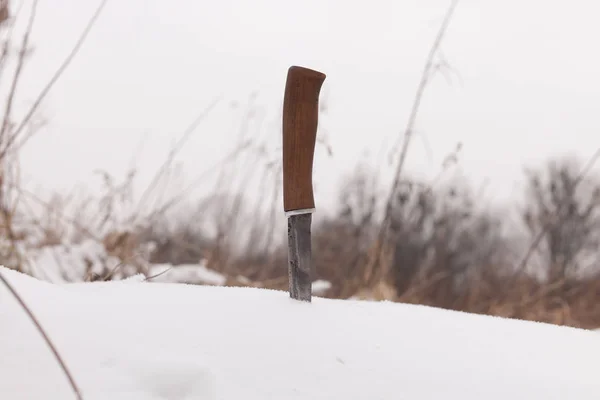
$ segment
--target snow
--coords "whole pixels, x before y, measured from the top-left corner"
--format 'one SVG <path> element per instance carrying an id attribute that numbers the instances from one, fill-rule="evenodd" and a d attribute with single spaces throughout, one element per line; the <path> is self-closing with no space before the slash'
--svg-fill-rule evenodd
<path id="1" fill-rule="evenodd" d="M 150 275 L 155 277 L 151 279 L 155 282 L 184 283 L 193 284 L 203 284 L 221 286 L 225 284 L 226 280 L 225 276 L 209 269 L 202 263 L 200 264 L 183 264 L 175 266 L 168 264 L 153 264 L 150 268 Z"/>
<path id="2" fill-rule="evenodd" d="M 415 400 L 598 399 L 600 394 L 597 366 L 600 356 L 600 335 L 592 331 L 442 310 L 423 306 L 376 302 L 315 298 L 311 304 L 292 301 L 286 292 L 260 289 L 145 282 L 138 275 L 122 281 L 83 283 L 49 283 L 0 267 L 0 272 L 18 291 L 45 328 L 71 371 L 86 400 L 115 399 L 141 400 L 242 399 L 312 399 L 406 399 Z M 62 372 L 39 334 L 7 290 L 2 286 L 0 293 L 0 399 L 74 399 L 73 394 Z"/>
<path id="3" fill-rule="evenodd" d="M 31 265 L 33 274 L 51 282 L 67 282 L 81 280 L 85 278 L 85 274 L 88 269 L 93 272 L 99 273 L 106 264 L 119 265 L 120 261 L 117 257 L 112 257 L 108 256 L 102 243 L 94 240 L 86 240 L 77 245 L 61 245 L 41 247 L 35 251 Z"/>
<path id="4" fill-rule="evenodd" d="M 101 242 L 92 239 L 88 239 L 76 244 L 72 243 L 29 249 L 29 260 L 30 274 L 46 281 L 58 283 L 74 282 L 88 280 L 91 273 L 103 277 L 110 275 L 115 278 L 121 278 L 132 270 L 137 270 L 132 265 L 124 265 L 118 257 L 109 255 Z M 141 256 L 134 260 L 146 264 Z"/>
<path id="5" fill-rule="evenodd" d="M 332 286 L 330 282 L 323 280 L 317 280 L 312 283 L 312 293 L 317 296 L 322 295 L 328 291 L 331 287 Z"/>

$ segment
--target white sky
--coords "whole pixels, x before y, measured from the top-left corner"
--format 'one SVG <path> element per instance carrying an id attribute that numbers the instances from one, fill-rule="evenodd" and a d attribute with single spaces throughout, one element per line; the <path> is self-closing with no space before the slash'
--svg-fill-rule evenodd
<path id="1" fill-rule="evenodd" d="M 317 206 L 333 202 L 332 191 L 324 191 L 367 152 L 372 159 L 394 142 L 404 127 L 426 55 L 450 0 L 376 0 L 359 2 L 347 0 L 238 0 L 198 1 L 114 0 L 109 3 L 79 55 L 43 105 L 42 113 L 50 122 L 28 146 L 22 158 L 28 181 L 45 189 L 67 189 L 92 179 L 95 168 L 123 175 L 144 136 L 148 135 L 137 164 L 142 168 L 142 182 L 147 182 L 163 161 L 171 145 L 198 114 L 219 94 L 224 99 L 202 124 L 179 157 L 189 181 L 229 151 L 239 128 L 243 107 L 233 111 L 229 105 L 233 100 L 243 105 L 253 90 L 258 92 L 257 104 L 267 113 L 262 134 L 276 147 L 280 137 L 280 109 L 287 68 L 294 64 L 317 69 L 328 74 L 322 94 L 329 108 L 319 121 L 335 153 L 332 158 L 320 147 L 315 164 L 315 180 L 318 185 Z M 410 167 L 429 176 L 436 175 L 445 156 L 462 141 L 461 169 L 476 185 L 489 178 L 488 193 L 499 199 L 508 196 L 522 176 L 523 164 L 534 164 L 557 152 L 575 152 L 586 160 L 600 144 L 600 58 L 598 51 L 600 5 L 596 1 L 508 0 L 461 0 L 443 45 L 443 53 L 458 75 L 451 75 L 451 83 L 438 74 L 425 95 L 417 125 L 421 136 L 415 138 L 409 161 Z M 99 1 L 93 0 L 42 0 L 34 34 L 35 52 L 27 71 L 27 83 L 19 104 L 30 102 L 70 50 Z"/>

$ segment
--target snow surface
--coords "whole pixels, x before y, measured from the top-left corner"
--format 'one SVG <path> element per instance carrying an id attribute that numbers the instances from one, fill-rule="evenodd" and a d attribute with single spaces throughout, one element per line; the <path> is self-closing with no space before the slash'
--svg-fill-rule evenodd
<path id="1" fill-rule="evenodd" d="M 108 255 L 105 248 L 101 242 L 89 239 L 77 245 L 69 244 L 62 244 L 54 246 L 47 246 L 30 250 L 34 257 L 30 260 L 31 274 L 44 280 L 52 282 L 61 283 L 85 280 L 88 271 L 100 274 L 104 271 L 104 267 L 108 265 L 112 268 L 120 265 L 122 261 L 117 258 Z"/>
<path id="2" fill-rule="evenodd" d="M 383 399 L 416 400 L 599 399 L 600 391 L 597 366 L 600 359 L 600 336 L 596 332 L 538 323 L 504 319 L 402 304 L 315 298 L 311 304 L 292 301 L 286 292 L 259 289 L 142 282 L 139 275 L 123 281 L 52 284 L 0 267 L 0 273 L 13 284 L 45 328 L 73 374 L 86 399 L 148 400 L 225 399 L 304 399 Z M 7 290 L 2 287 L 0 293 L 0 399 L 74 399 L 68 383 L 39 334 Z"/>
<path id="3" fill-rule="evenodd" d="M 226 277 L 216 272 L 209 269 L 203 264 L 185 264 L 174 266 L 170 264 L 153 264 L 150 268 L 150 276 L 156 276 L 151 279 L 155 282 L 182 283 L 195 284 L 204 284 L 220 286 L 224 285 L 226 281 Z"/>

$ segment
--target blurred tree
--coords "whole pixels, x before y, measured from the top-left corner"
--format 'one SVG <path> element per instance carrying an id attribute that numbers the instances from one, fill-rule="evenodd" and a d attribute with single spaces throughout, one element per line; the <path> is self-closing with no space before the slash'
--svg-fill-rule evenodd
<path id="1" fill-rule="evenodd" d="M 434 304 L 445 307 L 449 307 L 465 294 L 467 289 L 479 284 L 483 274 L 489 274 L 485 269 L 493 267 L 496 274 L 509 265 L 510 245 L 502 231 L 501 215 L 495 215 L 489 210 L 483 210 L 476 206 L 469 188 L 457 182 L 435 188 L 408 181 L 400 187 L 393 214 L 391 228 L 395 244 L 392 265 L 393 282 L 400 296 L 419 287 L 427 287 L 427 293 L 422 294 Z"/>
<path id="2" fill-rule="evenodd" d="M 544 166 L 538 169 L 527 171 L 527 201 L 523 214 L 524 221 L 532 235 L 542 235 L 539 245 L 535 249 L 544 262 L 542 266 L 546 276 L 551 282 L 571 278 L 588 271 L 597 263 L 597 252 L 600 245 L 600 178 L 593 174 L 582 174 L 579 162 L 572 158 L 563 157 L 551 160 Z"/>

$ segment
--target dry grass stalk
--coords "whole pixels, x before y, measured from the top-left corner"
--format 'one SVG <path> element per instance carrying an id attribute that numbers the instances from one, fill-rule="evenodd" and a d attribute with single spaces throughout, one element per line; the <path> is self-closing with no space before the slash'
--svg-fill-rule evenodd
<path id="1" fill-rule="evenodd" d="M 374 258 L 370 260 L 368 268 L 370 272 L 369 280 L 370 284 L 375 284 L 387 277 L 389 266 L 387 263 L 382 262 L 382 256 L 387 250 L 391 220 L 391 216 L 393 209 L 394 200 L 400 183 L 404 165 L 412 139 L 414 127 L 423 95 L 428 84 L 435 70 L 434 63 L 434 59 L 438 52 L 455 9 L 458 4 L 458 0 L 452 0 L 445 14 L 444 18 L 432 45 L 429 52 L 414 99 L 407 124 L 402 137 L 403 142 L 400 150 L 400 154 L 393 181 L 385 206 L 385 212 L 378 237 L 378 240 L 374 243 L 377 247 L 373 254 Z"/>
<path id="2" fill-rule="evenodd" d="M 10 283 L 3 275 L 0 270 L 0 280 L 3 284 L 17 301 L 21 307 L 26 313 L 52 352 L 59 365 L 63 371 L 77 399 L 82 400 L 83 398 L 80 390 L 76 383 L 72 374 L 67 367 L 65 362 L 38 320 L 22 298 Z"/>

